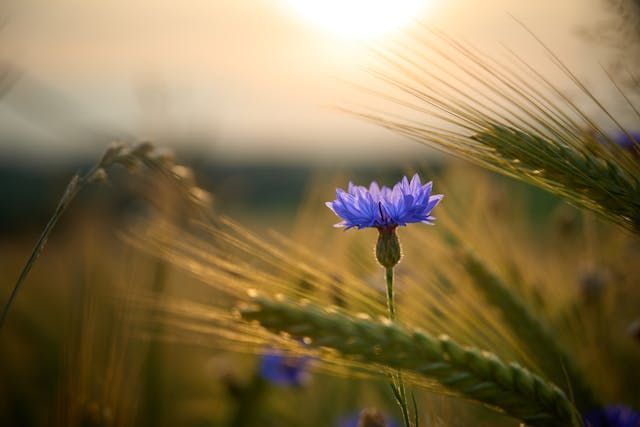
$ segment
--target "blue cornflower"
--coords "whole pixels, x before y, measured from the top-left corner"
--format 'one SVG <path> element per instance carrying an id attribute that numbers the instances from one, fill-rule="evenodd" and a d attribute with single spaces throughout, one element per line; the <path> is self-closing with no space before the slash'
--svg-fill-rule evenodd
<path id="1" fill-rule="evenodd" d="M 613 405 L 593 410 L 586 414 L 584 418 L 584 423 L 586 427 L 640 427 L 640 413 L 628 407 L 621 405 Z"/>
<path id="2" fill-rule="evenodd" d="M 260 376 L 269 382 L 276 385 L 283 386 L 301 386 L 308 377 L 307 368 L 310 358 L 305 356 L 300 357 L 288 355 L 276 350 L 270 350 L 262 355 L 260 359 L 259 370 Z"/>
<path id="3" fill-rule="evenodd" d="M 343 220 L 334 226 L 347 229 L 355 227 L 359 229 L 368 227 L 383 228 L 393 228 L 411 223 L 420 223 L 433 224 L 435 218 L 431 216 L 431 210 L 442 200 L 442 195 L 431 195 L 432 181 L 422 185 L 419 175 L 415 174 L 410 182 L 406 176 L 391 189 L 385 186 L 381 188 L 375 181 L 371 183 L 368 189 L 363 186 L 357 186 L 350 183 L 346 192 L 340 188 L 336 190 L 336 200 L 325 203 L 333 212 Z"/>
<path id="4" fill-rule="evenodd" d="M 336 191 L 336 200 L 325 204 L 344 221 L 334 225 L 347 229 L 355 227 L 359 229 L 369 227 L 378 228 L 379 236 L 376 248 L 376 256 L 379 263 L 386 268 L 393 268 L 401 259 L 401 249 L 395 230 L 399 226 L 405 226 L 410 223 L 421 223 L 432 224 L 435 219 L 430 213 L 442 199 L 442 195 L 431 195 L 432 181 L 422 185 L 419 175 L 415 174 L 410 182 L 406 176 L 391 189 L 385 186 L 381 188 L 376 182 L 372 182 L 368 188 L 350 183 L 347 192 L 339 188 Z"/>

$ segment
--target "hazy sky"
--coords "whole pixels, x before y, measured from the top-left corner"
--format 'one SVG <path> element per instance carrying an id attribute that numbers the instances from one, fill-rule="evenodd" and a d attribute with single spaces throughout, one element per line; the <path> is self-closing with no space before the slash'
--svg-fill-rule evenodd
<path id="1" fill-rule="evenodd" d="M 372 59 L 362 43 L 337 35 L 304 19 L 286 0 L 16 0 L 6 11 L 6 25 L 0 32 L 0 59 L 12 64 L 21 77 L 0 102 L 0 155 L 11 153 L 39 157 L 66 156 L 69 148 L 84 153 L 97 151 L 114 135 L 134 139 L 149 138 L 175 144 L 197 144 L 216 156 L 266 158 L 334 158 L 337 151 L 348 157 L 375 157 L 398 151 L 405 154 L 415 148 L 414 144 L 386 131 L 336 112 L 330 107 L 363 102 L 362 94 L 345 82 L 366 82 L 365 68 Z M 523 1 L 431 0 L 416 19 L 472 42 L 490 53 L 504 43 L 518 51 L 533 65 L 542 56 L 528 34 L 511 19 L 510 14 L 525 22 L 567 62 L 580 70 L 587 80 L 596 78 L 603 55 L 575 35 L 578 29 L 601 19 L 602 0 Z M 374 45 L 392 37 L 394 33 L 365 41 Z"/>

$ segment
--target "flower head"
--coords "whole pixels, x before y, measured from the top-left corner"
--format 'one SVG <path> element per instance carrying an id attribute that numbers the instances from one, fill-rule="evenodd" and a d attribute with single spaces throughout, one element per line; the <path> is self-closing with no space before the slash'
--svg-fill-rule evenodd
<path id="1" fill-rule="evenodd" d="M 420 223 L 433 224 L 435 218 L 431 216 L 431 210 L 442 200 L 442 195 L 431 195 L 432 181 L 422 185 L 419 175 L 415 174 L 410 181 L 405 177 L 391 189 L 385 186 L 381 188 L 375 181 L 371 183 L 368 189 L 363 186 L 356 186 L 349 182 L 348 191 L 338 188 L 336 192 L 336 200 L 325 203 L 333 212 L 343 220 L 334 226 L 347 229 L 355 227 L 359 229 L 368 227 L 383 228 L 393 228 L 411 223 Z"/>
<path id="2" fill-rule="evenodd" d="M 613 137 L 613 141 L 622 148 L 629 150 L 633 149 L 640 144 L 640 132 L 620 132 Z"/>
<path id="3" fill-rule="evenodd" d="M 586 427 L 640 427 L 640 412 L 637 412 L 630 408 L 622 405 L 613 405 L 593 410 L 586 414 L 584 418 L 584 423 Z"/>
<path id="4" fill-rule="evenodd" d="M 310 357 L 299 357 L 287 355 L 275 350 L 272 350 L 263 354 L 260 359 L 259 372 L 261 377 L 273 384 L 283 386 L 301 386 L 305 381 L 307 377 L 307 367 Z"/>
<path id="5" fill-rule="evenodd" d="M 397 427 L 398 425 L 394 419 L 384 416 L 381 412 L 374 408 L 367 408 L 358 413 L 354 413 L 348 416 L 341 418 L 338 423 L 338 427 Z"/>

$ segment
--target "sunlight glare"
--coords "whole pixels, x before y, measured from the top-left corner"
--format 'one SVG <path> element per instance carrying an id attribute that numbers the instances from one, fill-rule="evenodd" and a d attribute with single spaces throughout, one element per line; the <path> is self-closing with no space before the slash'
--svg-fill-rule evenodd
<path id="1" fill-rule="evenodd" d="M 301 16 L 313 24 L 341 37 L 352 39 L 360 39 L 375 38 L 401 28 L 413 21 L 421 18 L 426 8 L 433 0 L 296 0 L 287 0 L 294 10 Z"/>

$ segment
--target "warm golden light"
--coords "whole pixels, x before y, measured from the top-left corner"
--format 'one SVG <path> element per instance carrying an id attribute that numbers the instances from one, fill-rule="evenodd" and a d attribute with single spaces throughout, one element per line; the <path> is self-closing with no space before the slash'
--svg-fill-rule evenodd
<path id="1" fill-rule="evenodd" d="M 421 17 L 426 8 L 434 0 L 288 0 L 289 4 L 302 16 L 312 23 L 327 30 L 336 35 L 352 39 L 359 39 L 374 38 L 398 29 Z"/>

